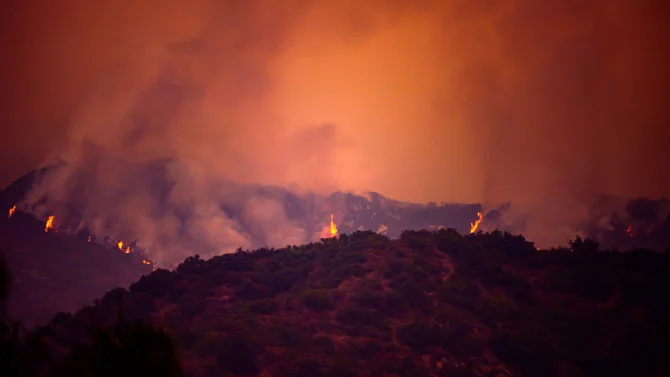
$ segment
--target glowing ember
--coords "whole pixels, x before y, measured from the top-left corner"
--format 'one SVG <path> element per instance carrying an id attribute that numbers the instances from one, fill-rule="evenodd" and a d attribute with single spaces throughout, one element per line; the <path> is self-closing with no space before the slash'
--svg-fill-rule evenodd
<path id="1" fill-rule="evenodd" d="M 632 226 L 629 225 L 626 230 L 627 235 L 632 237 L 634 235 L 633 233 Z"/>
<path id="2" fill-rule="evenodd" d="M 337 228 L 336 224 L 334 223 L 334 219 L 333 214 L 330 214 L 330 233 L 331 237 L 335 237 L 336 236 L 338 231 Z"/>
<path id="3" fill-rule="evenodd" d="M 478 218 L 475 222 L 470 224 L 471 228 L 470 232 L 471 234 L 476 232 L 479 226 L 483 219 L 483 216 L 481 212 L 478 212 L 477 214 Z"/>
<path id="4" fill-rule="evenodd" d="M 124 243 L 123 241 L 119 241 L 117 244 L 117 246 L 119 249 L 119 250 L 123 251 L 124 247 Z"/>
<path id="5" fill-rule="evenodd" d="M 131 246 L 126 245 L 126 247 L 124 253 L 128 254 L 129 253 L 131 252 L 130 247 Z"/>
<path id="6" fill-rule="evenodd" d="M 142 260 L 142 263 L 146 265 L 150 265 L 151 263 L 151 262 L 146 260 Z"/>
<path id="7" fill-rule="evenodd" d="M 88 236 L 88 241 L 86 242 L 91 242 L 91 236 Z"/>
<path id="8" fill-rule="evenodd" d="M 9 209 L 9 218 L 11 218 L 11 217 L 15 211 L 16 209 L 16 205 L 13 206 L 13 207 Z"/>
<path id="9" fill-rule="evenodd" d="M 53 224 L 54 216 L 49 216 L 46 222 L 44 231 L 47 232 L 51 229 L 53 228 Z"/>

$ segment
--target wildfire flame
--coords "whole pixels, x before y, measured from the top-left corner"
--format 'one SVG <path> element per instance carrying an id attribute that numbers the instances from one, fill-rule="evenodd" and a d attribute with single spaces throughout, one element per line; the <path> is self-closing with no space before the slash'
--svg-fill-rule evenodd
<path id="1" fill-rule="evenodd" d="M 48 232 L 50 228 L 51 229 L 53 228 L 53 224 L 54 216 L 52 215 L 53 216 L 49 216 L 46 222 L 44 230 L 46 232 Z"/>
<path id="2" fill-rule="evenodd" d="M 91 242 L 91 236 L 88 236 L 88 241 L 86 242 Z"/>
<path id="3" fill-rule="evenodd" d="M 16 209 L 16 205 L 13 206 L 13 207 L 9 209 L 9 218 L 11 218 L 11 217 L 14 213 Z"/>
<path id="4" fill-rule="evenodd" d="M 632 227 L 633 226 L 629 225 L 626 230 L 627 235 L 632 237 L 633 236 L 633 232 Z"/>
<path id="5" fill-rule="evenodd" d="M 150 265 L 151 263 L 151 262 L 146 260 L 142 260 L 142 263 L 146 265 Z"/>
<path id="6" fill-rule="evenodd" d="M 334 221 L 334 217 L 333 214 L 330 214 L 330 233 L 331 237 L 335 237 L 336 236 L 338 231 L 337 228 L 337 227 Z"/>
<path id="7" fill-rule="evenodd" d="M 471 229 L 470 232 L 471 234 L 476 232 L 479 226 L 483 219 L 483 216 L 481 212 L 478 212 L 477 214 L 478 218 L 475 222 L 470 224 Z"/>
<path id="8" fill-rule="evenodd" d="M 130 246 L 126 244 L 123 241 L 119 241 L 117 244 L 118 249 L 122 251 L 127 254 L 131 252 Z"/>
<path id="9" fill-rule="evenodd" d="M 329 238 L 334 237 L 337 235 L 338 229 L 337 231 L 337 226 L 334 221 L 334 217 L 333 214 L 330 214 L 330 224 L 325 226 L 322 230 L 321 237 L 324 238 Z"/>

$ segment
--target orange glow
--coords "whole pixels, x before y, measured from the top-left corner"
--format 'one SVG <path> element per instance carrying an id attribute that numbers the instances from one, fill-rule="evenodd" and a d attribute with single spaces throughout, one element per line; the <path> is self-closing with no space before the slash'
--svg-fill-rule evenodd
<path id="1" fill-rule="evenodd" d="M 142 260 L 142 263 L 146 265 L 150 265 L 151 263 L 151 262 L 146 260 Z"/>
<path id="2" fill-rule="evenodd" d="M 16 133 L 1 151 L 17 162 L 2 172 L 3 185 L 40 164 L 46 155 L 86 156 L 90 144 L 100 156 L 95 165 L 105 191 L 85 188 L 82 203 L 94 203 L 87 213 L 122 217 L 132 213 L 146 213 L 156 205 L 151 193 L 134 190 L 121 202 L 103 200 L 128 191 L 126 183 L 139 177 L 118 174 L 116 158 L 143 161 L 165 158 L 193 170 L 179 176 L 192 193 L 208 192 L 199 177 L 304 188 L 316 191 L 375 191 L 393 199 L 421 202 L 514 203 L 514 210 L 533 216 L 523 234 L 546 248 L 571 238 L 575 226 L 585 222 L 587 192 L 627 197 L 662 196 L 670 190 L 670 176 L 661 164 L 670 153 L 653 127 L 669 123 L 664 93 L 668 85 L 663 13 L 642 1 L 594 2 L 585 9 L 552 1 L 541 7 L 532 1 L 328 1 L 244 2 L 243 12 L 223 1 L 142 2 L 124 8 L 111 1 L 68 2 L 66 7 L 57 2 L 45 2 L 37 9 L 27 0 L 6 9 L 7 28 L 12 31 L 0 79 L 9 98 L 0 123 L 16 125 Z M 68 168 L 34 189 L 35 199 L 74 186 L 76 175 Z M 218 22 L 212 14 L 235 12 L 238 22 Z M 174 85 L 179 107 L 166 97 L 161 85 Z M 108 231 L 152 244 L 141 235 L 128 232 Z M 138 134 L 135 119 L 161 127 L 146 127 Z M 307 237 L 320 236 L 323 217 Z M 273 231 L 273 239 L 290 236 L 283 231 Z M 87 165 L 89 158 L 75 159 Z M 133 143 L 124 142 L 132 133 Z"/>
<path id="3" fill-rule="evenodd" d="M 124 246 L 124 242 L 123 241 L 119 241 L 117 244 L 118 248 L 123 251 Z"/>
<path id="4" fill-rule="evenodd" d="M 13 206 L 13 207 L 9 209 L 9 218 L 11 218 L 11 217 L 15 211 L 16 209 L 16 205 Z"/>
<path id="5" fill-rule="evenodd" d="M 91 242 L 91 236 L 88 236 L 88 238 L 87 242 Z"/>
<path id="6" fill-rule="evenodd" d="M 475 222 L 470 224 L 471 229 L 470 232 L 471 234 L 476 232 L 481 223 L 483 219 L 483 216 L 481 212 L 478 212 L 477 214 L 478 218 Z"/>
<path id="7" fill-rule="evenodd" d="M 51 229 L 53 228 L 53 224 L 54 216 L 49 216 L 46 222 L 44 230 L 46 232 L 48 232 L 50 228 Z"/>

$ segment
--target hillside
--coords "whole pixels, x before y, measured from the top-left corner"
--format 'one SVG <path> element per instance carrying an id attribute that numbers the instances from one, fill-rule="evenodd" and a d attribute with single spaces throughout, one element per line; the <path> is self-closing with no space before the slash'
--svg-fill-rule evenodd
<path id="1" fill-rule="evenodd" d="M 637 249 L 624 253 L 597 251 L 597 244 L 577 239 L 569 249 L 539 250 L 521 237 L 498 233 L 462 236 L 453 230 L 406 232 L 395 241 L 371 232 L 358 232 L 306 245 L 275 250 L 240 251 L 206 260 L 191 256 L 173 271 L 158 269 L 125 289 L 112 290 L 93 306 L 86 307 L 74 315 L 59 313 L 48 328 L 53 352 L 63 355 L 87 340 L 80 330 L 92 317 L 104 324 L 114 321 L 120 304 L 126 318 L 151 320 L 167 330 L 179 346 L 183 367 L 187 376 L 423 376 L 661 376 L 670 374 L 669 324 L 670 255 Z"/>
<path id="2" fill-rule="evenodd" d="M 94 242 L 86 242 L 90 231 L 84 226 L 77 233 L 73 232 L 79 222 L 77 202 L 63 204 L 59 209 L 74 216 L 65 219 L 57 215 L 55 232 L 44 232 L 44 214 L 37 219 L 18 207 L 12 217 L 0 216 L 0 249 L 7 251 L 10 266 L 17 279 L 10 307 L 10 313 L 28 325 L 43 324 L 53 312 L 73 310 L 90 302 L 115 286 L 126 287 L 142 275 L 151 271 L 152 266 L 143 264 L 144 259 L 154 262 L 150 257 L 134 252 L 129 255 L 118 252 L 113 233 L 109 239 L 92 235 Z M 406 203 L 390 199 L 377 193 L 358 195 L 337 192 L 330 195 L 318 195 L 314 193 L 297 193 L 283 188 L 259 185 L 235 185 L 235 195 L 226 196 L 221 203 L 222 210 L 235 221 L 252 242 L 250 248 L 268 247 L 267 238 L 282 239 L 275 231 L 274 225 L 268 228 L 259 227 L 245 219 L 243 207 L 250 197 L 267 199 L 281 207 L 286 218 L 277 220 L 278 225 L 289 222 L 311 234 L 324 226 L 334 211 L 339 233 L 351 233 L 358 230 L 369 230 L 382 233 L 396 239 L 404 229 L 424 229 L 453 228 L 462 233 L 467 233 L 482 207 L 478 204 L 428 204 Z M 663 217 L 669 204 L 668 200 L 628 199 L 603 197 L 593 202 L 593 219 L 612 218 L 609 226 L 602 227 L 602 221 L 594 221 L 598 226 L 584 228 L 584 234 L 590 234 L 606 246 L 625 250 L 643 247 L 660 251 L 670 246 L 670 216 Z M 23 176 L 0 192 L 0 208 L 6 213 L 24 198 L 34 185 L 57 166 L 33 171 Z M 164 163 L 157 163 L 137 168 L 146 175 L 157 178 L 151 185 L 158 193 L 170 191 L 175 183 L 166 178 Z M 490 229 L 499 225 L 502 214 L 509 210 L 511 203 L 484 212 L 482 228 Z M 189 246 L 175 232 L 166 239 Z M 613 218 L 617 208 L 626 207 L 627 216 Z M 183 259 L 174 257 L 166 267 L 171 267 Z M 193 250 L 204 252 L 200 245 L 191 245 Z M 158 248 L 159 254 L 165 250 Z"/>
<path id="3" fill-rule="evenodd" d="M 45 215 L 35 217 L 21 208 L 20 202 L 37 182 L 59 166 L 52 166 L 29 172 L 0 192 L 0 250 L 7 251 L 7 258 L 16 280 L 10 302 L 10 313 L 28 326 L 43 325 L 54 312 L 71 311 L 90 303 L 113 287 L 126 287 L 141 276 L 151 271 L 153 266 L 144 264 L 143 259 L 153 262 L 150 257 L 137 253 L 137 247 L 128 256 L 116 248 L 118 239 L 93 236 L 85 226 L 75 233 L 79 220 L 76 216 L 66 219 L 57 216 L 54 231 L 44 232 Z M 312 193 L 299 195 L 282 188 L 259 185 L 240 186 L 230 183 L 236 194 L 226 198 L 221 204 L 227 214 L 236 221 L 253 242 L 254 247 L 268 246 L 263 232 L 257 228 L 245 223 L 243 218 L 244 204 L 251 197 L 268 199 L 281 205 L 288 220 L 311 232 L 320 229 L 334 207 L 337 211 L 339 232 L 349 232 L 361 229 L 377 230 L 384 225 L 388 234 L 397 237 L 402 229 L 420 229 L 436 223 L 457 228 L 465 232 L 480 209 L 480 205 L 447 205 L 435 208 L 417 204 L 410 204 L 392 200 L 375 193 L 364 196 L 341 193 L 335 193 L 326 197 Z M 156 178 L 155 187 L 157 193 L 171 190 L 175 183 L 165 179 L 165 166 L 160 163 L 140 168 L 149 175 Z M 65 213 L 78 214 L 77 202 L 65 205 Z M 16 208 L 11 216 L 6 216 L 12 208 Z M 179 239 L 173 233 L 170 239 Z M 90 235 L 94 242 L 87 242 Z"/>
<path id="4" fill-rule="evenodd" d="M 9 219 L 3 215 L 0 219 L 0 250 L 6 251 L 6 257 L 14 278 L 9 304 L 9 312 L 29 327 L 45 324 L 56 311 L 72 311 L 90 303 L 113 287 L 120 286 L 126 287 L 140 276 L 152 271 L 152 266 L 142 263 L 142 256 L 137 254 L 125 254 L 112 246 L 89 243 L 86 237 L 44 231 L 44 223 L 27 214 L 17 211 Z"/>

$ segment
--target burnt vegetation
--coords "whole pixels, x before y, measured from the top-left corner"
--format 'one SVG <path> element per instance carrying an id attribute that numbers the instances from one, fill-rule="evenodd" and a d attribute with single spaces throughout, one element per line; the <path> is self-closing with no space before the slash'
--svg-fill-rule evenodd
<path id="1" fill-rule="evenodd" d="M 406 231 L 394 241 L 372 232 L 358 232 L 301 246 L 238 252 L 204 260 L 197 256 L 189 257 L 173 271 L 159 270 L 143 277 L 126 289 L 117 288 L 75 314 L 57 313 L 49 325 L 24 334 L 5 315 L 0 354 L 4 375 L 88 376 L 129 374 L 207 376 L 432 376 L 658 376 L 670 374 L 670 347 L 665 340 L 669 338 L 670 256 L 648 250 L 602 251 L 596 243 L 578 238 L 567 248 L 539 251 L 522 237 L 499 232 L 463 236 L 449 229 L 437 231 Z"/>

